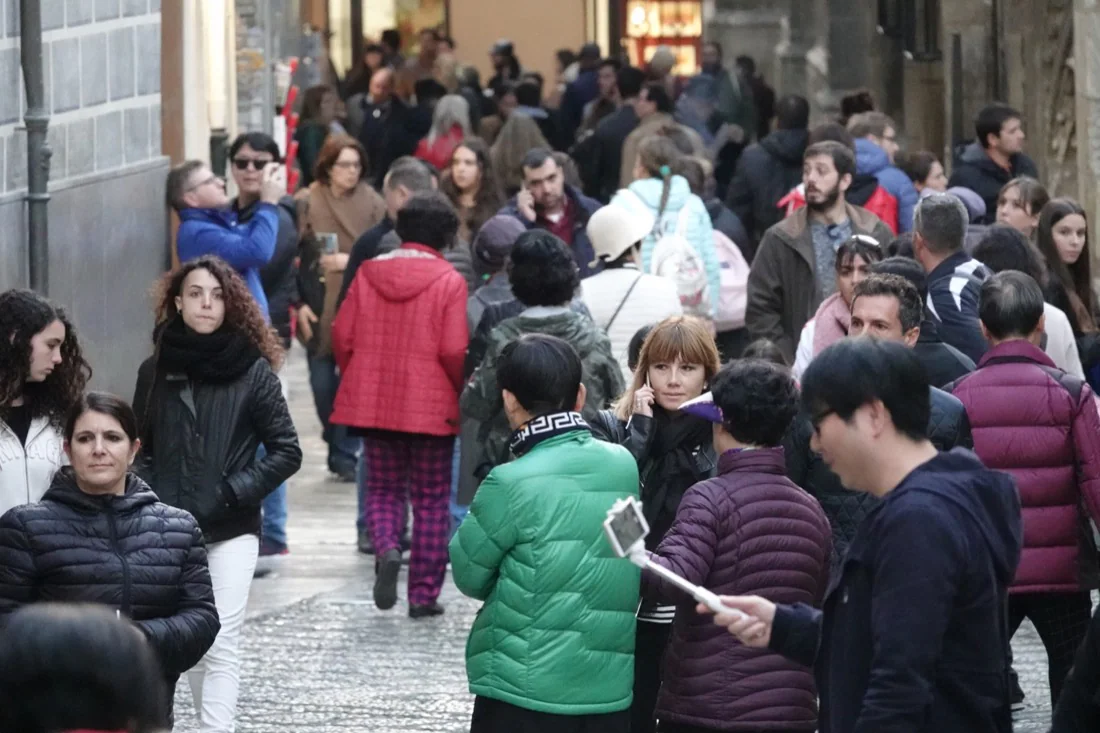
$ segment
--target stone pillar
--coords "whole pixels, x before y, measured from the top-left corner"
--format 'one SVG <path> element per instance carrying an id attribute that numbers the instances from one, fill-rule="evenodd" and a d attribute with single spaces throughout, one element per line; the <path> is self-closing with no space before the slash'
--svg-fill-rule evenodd
<path id="1" fill-rule="evenodd" d="M 775 87 L 778 95 L 796 94 L 811 97 L 807 64 L 808 60 L 807 56 L 813 45 L 817 26 L 816 11 L 809 0 L 789 0 L 785 20 L 781 28 L 780 40 L 775 49 L 777 72 Z"/>
<path id="2" fill-rule="evenodd" d="M 776 8 L 776 3 L 768 0 L 714 0 L 712 11 L 706 12 L 709 4 L 704 4 L 705 14 L 705 39 L 719 42 L 723 46 L 726 66 L 732 70 L 735 58 L 740 55 L 750 55 L 756 62 L 758 71 L 770 84 L 775 85 L 777 80 L 777 70 L 775 50 L 781 35 L 781 29 L 785 21 L 784 8 Z"/>
<path id="3" fill-rule="evenodd" d="M 827 87 L 820 96 L 822 111 L 829 116 L 839 115 L 839 102 L 842 97 L 859 89 L 868 87 L 871 76 L 870 69 L 877 64 L 871 53 L 871 43 L 876 33 L 873 16 L 874 4 L 862 0 L 827 0 L 828 14 L 826 19 L 828 60 Z"/>
<path id="4" fill-rule="evenodd" d="M 941 3 L 941 46 L 944 54 L 944 94 L 947 146 L 945 164 L 950 167 L 952 145 L 973 139 L 974 134 L 973 121 L 981 107 L 993 100 L 992 75 L 992 16 L 989 0 L 952 0 Z M 952 130 L 955 117 L 953 95 L 958 84 L 962 104 L 961 114 L 962 130 Z M 960 73 L 956 73 L 953 55 L 953 38 L 957 34 L 961 37 L 962 59 Z"/>

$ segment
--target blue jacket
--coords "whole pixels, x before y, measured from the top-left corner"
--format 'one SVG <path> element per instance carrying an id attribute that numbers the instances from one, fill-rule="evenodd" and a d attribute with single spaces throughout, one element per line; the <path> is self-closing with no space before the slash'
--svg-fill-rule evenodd
<path id="1" fill-rule="evenodd" d="M 987 470 L 969 450 L 955 449 L 919 466 L 867 514 L 847 552 L 841 571 L 834 579 L 821 612 L 804 605 L 777 606 L 769 648 L 803 664 L 814 664 L 821 702 L 819 724 L 820 733 L 1012 733 L 1009 705 L 1009 638 L 1005 608 L 1008 587 L 1015 575 L 1023 542 L 1020 501 L 1014 481 L 1008 474 Z"/>
<path id="2" fill-rule="evenodd" d="M 260 203 L 255 206 L 254 213 L 246 224 L 240 224 L 236 213 L 229 209 L 186 209 L 178 213 L 181 221 L 177 237 L 177 249 L 181 263 L 207 255 L 219 256 L 240 273 L 265 316 L 269 318 L 268 305 L 259 270 L 270 261 L 274 255 L 279 225 L 279 218 L 276 207 L 266 203 Z"/>
<path id="3" fill-rule="evenodd" d="M 919 199 L 919 195 L 910 178 L 890 161 L 886 151 L 867 138 L 856 139 L 857 173 L 872 175 L 876 178 L 880 185 L 898 200 L 898 217 L 899 233 L 912 231 L 915 207 Z"/>
<path id="4" fill-rule="evenodd" d="M 559 111 L 561 130 L 561 145 L 566 149 L 573 144 L 577 130 L 583 121 L 584 108 L 590 102 L 599 97 L 598 70 L 593 69 L 579 72 L 577 78 L 567 86 L 561 102 Z"/>

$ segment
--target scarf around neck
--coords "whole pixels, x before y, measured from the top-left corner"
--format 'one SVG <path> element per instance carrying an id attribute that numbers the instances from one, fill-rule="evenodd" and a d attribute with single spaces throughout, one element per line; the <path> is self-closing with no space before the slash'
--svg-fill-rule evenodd
<path id="1" fill-rule="evenodd" d="M 851 318 L 850 310 L 838 292 L 831 295 L 823 301 L 814 318 L 813 356 L 816 356 L 827 347 L 846 337 L 850 326 Z"/>
<path id="2" fill-rule="evenodd" d="M 540 415 L 534 418 L 512 433 L 510 444 L 510 449 L 517 458 L 528 452 L 535 446 L 544 441 L 570 432 L 591 430 L 580 413 L 571 411 L 564 411 Z"/>
<path id="3" fill-rule="evenodd" d="M 158 367 L 169 373 L 181 373 L 196 381 L 219 383 L 234 381 L 246 372 L 263 355 L 244 333 L 234 328 L 223 326 L 212 334 L 198 334 L 185 326 L 181 317 L 177 317 L 162 330 L 158 348 Z"/>

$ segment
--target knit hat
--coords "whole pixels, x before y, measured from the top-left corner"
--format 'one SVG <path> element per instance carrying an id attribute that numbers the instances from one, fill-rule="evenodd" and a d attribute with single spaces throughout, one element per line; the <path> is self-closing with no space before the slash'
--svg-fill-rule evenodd
<path id="1" fill-rule="evenodd" d="M 968 188 L 959 186 L 947 188 L 946 193 L 952 195 L 961 200 L 968 212 L 970 222 L 972 223 L 985 216 L 987 212 L 987 208 L 984 199 L 974 191 Z"/>
<path id="2" fill-rule="evenodd" d="M 483 271 L 494 272 L 502 269 L 517 239 L 527 228 L 515 216 L 503 215 L 496 215 L 486 221 L 478 231 L 474 239 L 472 249 L 478 264 Z"/>
<path id="3" fill-rule="evenodd" d="M 629 211 L 623 206 L 611 204 L 598 209 L 589 219 L 586 230 L 597 260 L 614 261 L 633 246 L 646 237 L 654 229 L 654 218 L 647 213 Z"/>

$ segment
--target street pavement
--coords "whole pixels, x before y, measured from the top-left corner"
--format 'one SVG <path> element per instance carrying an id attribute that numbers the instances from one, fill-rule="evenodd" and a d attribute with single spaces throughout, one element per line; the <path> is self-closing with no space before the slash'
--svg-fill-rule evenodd
<path id="1" fill-rule="evenodd" d="M 464 666 L 464 641 L 480 603 L 462 596 L 448 580 L 441 601 L 448 611 L 442 617 L 415 621 L 408 619 L 403 570 L 397 607 L 387 612 L 377 610 L 372 603 L 373 559 L 356 552 L 356 499 L 354 485 L 337 483 L 327 472 L 325 449 L 312 401 L 304 355 L 296 346 L 284 370 L 289 382 L 290 406 L 306 458 L 301 471 L 290 482 L 289 540 L 292 553 L 278 560 L 276 572 L 253 583 L 242 647 L 243 666 L 237 730 L 241 733 L 453 733 L 468 731 L 472 700 L 467 689 Z M 1049 726 L 1050 708 L 1045 652 L 1033 629 L 1027 621 L 1014 640 L 1015 663 L 1029 706 L 1017 719 L 1016 733 L 1044 733 Z M 186 676 L 179 681 L 176 702 L 176 732 L 194 733 L 198 730 Z"/>

